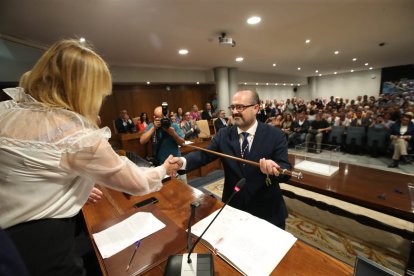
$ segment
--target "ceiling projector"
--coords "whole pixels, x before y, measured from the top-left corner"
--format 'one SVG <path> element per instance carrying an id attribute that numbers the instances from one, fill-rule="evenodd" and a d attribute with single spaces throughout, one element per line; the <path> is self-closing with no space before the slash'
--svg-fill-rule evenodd
<path id="1" fill-rule="evenodd" d="M 222 45 L 229 45 L 233 47 L 237 46 L 236 45 L 236 41 L 231 38 L 226 36 L 226 33 L 222 33 L 220 37 L 219 35 L 219 44 Z"/>

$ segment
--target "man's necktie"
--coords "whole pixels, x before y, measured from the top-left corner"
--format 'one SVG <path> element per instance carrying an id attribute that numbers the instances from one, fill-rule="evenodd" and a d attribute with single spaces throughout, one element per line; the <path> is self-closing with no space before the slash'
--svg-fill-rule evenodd
<path id="1" fill-rule="evenodd" d="M 242 158 L 247 159 L 247 157 L 249 153 L 249 146 L 248 137 L 249 133 L 245 132 L 242 132 L 243 138 L 243 140 L 241 150 L 241 154 Z"/>

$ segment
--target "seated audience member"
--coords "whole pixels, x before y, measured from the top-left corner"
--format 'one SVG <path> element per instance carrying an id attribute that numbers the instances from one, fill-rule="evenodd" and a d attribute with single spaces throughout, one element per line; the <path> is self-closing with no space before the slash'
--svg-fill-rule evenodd
<path id="1" fill-rule="evenodd" d="M 146 112 L 142 112 L 139 119 L 136 124 L 136 127 L 137 131 L 142 132 L 140 131 L 145 131 L 149 123 L 149 119 L 147 114 Z"/>
<path id="2" fill-rule="evenodd" d="M 388 129 L 386 125 L 385 126 L 383 118 L 381 115 L 377 115 L 379 116 L 374 117 L 372 122 L 370 126 L 369 127 L 369 128 L 380 129 Z"/>
<path id="3" fill-rule="evenodd" d="M 275 117 L 271 117 L 267 119 L 265 123 L 269 124 L 276 127 L 281 128 L 283 122 L 283 118 L 280 114 Z"/>
<path id="4" fill-rule="evenodd" d="M 143 195 L 161 189 L 164 175 L 175 173 L 178 168 L 177 158 L 169 157 L 162 166 L 148 169 L 138 167 L 130 161 L 117 155 L 109 144 L 110 130 L 106 127 L 99 129 L 96 120 L 104 98 L 111 93 L 112 85 L 111 76 L 105 61 L 83 43 L 76 40 L 62 40 L 53 44 L 42 56 L 32 69 L 28 81 L 28 94 L 23 103 L 18 103 L 13 100 L 0 102 L 0 140 L 11 140 L 13 144 L 0 143 L 0 167 L 1 183 L 0 202 L 1 206 L 0 227 L 4 229 L 13 242 L 28 270 L 30 275 L 85 275 L 86 271 L 80 258 L 75 251 L 75 218 L 90 196 L 95 183 L 114 189 L 137 195 Z M 33 125 L 27 129 L 27 122 L 42 122 Z M 2 250 L 5 245 L 0 243 Z"/>
<path id="5" fill-rule="evenodd" d="M 214 116 L 215 118 L 215 115 L 212 111 L 210 102 L 205 104 L 205 109 L 203 110 L 201 115 L 201 119 L 206 120 L 211 120 Z"/>
<path id="6" fill-rule="evenodd" d="M 304 113 L 299 113 L 296 120 L 292 123 L 292 128 L 293 130 L 288 139 L 290 145 L 295 146 L 304 143 L 307 132 L 310 126 L 310 124 L 308 120 L 306 120 L 306 117 Z"/>
<path id="7" fill-rule="evenodd" d="M 214 123 L 216 132 L 217 133 L 221 128 L 229 126 L 228 125 L 228 119 L 225 118 L 226 114 L 224 110 L 220 110 L 219 112 L 219 116 L 215 121 Z"/>
<path id="8" fill-rule="evenodd" d="M 289 136 L 292 132 L 293 128 L 293 119 L 291 113 L 286 113 L 285 112 L 283 121 L 281 125 L 281 129 L 285 134 L 286 138 L 288 139 Z"/>
<path id="9" fill-rule="evenodd" d="M 181 123 L 183 116 L 183 109 L 180 107 L 177 108 L 176 117 L 176 123 L 179 124 Z"/>
<path id="10" fill-rule="evenodd" d="M 115 122 L 115 124 L 118 133 L 132 133 L 136 131 L 136 127 L 133 122 L 130 118 L 127 111 L 126 110 L 122 110 L 120 113 L 120 117 L 117 118 Z"/>
<path id="11" fill-rule="evenodd" d="M 181 129 L 184 135 L 184 139 L 190 139 L 197 138 L 199 133 L 200 133 L 200 129 L 196 126 L 195 121 L 191 119 L 190 112 L 186 112 L 184 115 L 183 119 L 180 124 Z"/>
<path id="12" fill-rule="evenodd" d="M 316 153 L 320 153 L 321 151 L 321 146 L 324 134 L 330 133 L 331 127 L 329 124 L 326 120 L 322 119 L 322 114 L 318 113 L 315 116 L 315 120 L 311 122 L 310 127 L 307 134 L 305 139 L 306 141 L 306 147 L 308 150 L 309 146 L 309 142 L 313 139 L 317 140 L 316 141 Z"/>
<path id="13" fill-rule="evenodd" d="M 196 104 L 195 103 L 192 107 L 190 114 L 191 119 L 195 121 L 200 120 L 201 118 L 200 114 L 198 110 L 198 108 Z"/>
<path id="14" fill-rule="evenodd" d="M 400 120 L 391 126 L 390 131 L 390 138 L 394 147 L 394 151 L 392 157 L 393 161 L 388 167 L 394 168 L 398 167 L 400 159 L 403 163 L 408 163 L 409 161 L 407 157 L 408 152 L 407 152 L 409 145 L 413 146 L 414 136 L 414 123 L 411 122 L 411 117 L 405 113 Z"/>
<path id="15" fill-rule="evenodd" d="M 260 105 L 260 107 L 259 111 L 256 115 L 257 120 L 264 123 L 265 122 L 267 118 L 266 116 L 266 112 L 264 106 L 265 105 Z"/>
<path id="16" fill-rule="evenodd" d="M 357 127 L 365 127 L 367 128 L 371 123 L 371 119 L 369 118 L 363 118 L 362 115 L 363 114 L 362 110 L 358 109 L 355 114 L 356 118 L 353 119 L 350 125 L 350 126 Z"/>
<path id="17" fill-rule="evenodd" d="M 386 112 L 385 112 L 383 116 L 383 123 L 389 130 L 391 127 L 395 122 L 390 119 L 391 117 L 390 113 Z"/>

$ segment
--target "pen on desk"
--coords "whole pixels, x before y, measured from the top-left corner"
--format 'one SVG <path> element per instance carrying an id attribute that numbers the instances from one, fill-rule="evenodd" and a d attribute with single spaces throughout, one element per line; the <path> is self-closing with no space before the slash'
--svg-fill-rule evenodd
<path id="1" fill-rule="evenodd" d="M 135 248 L 131 257 L 130 258 L 129 262 L 126 268 L 126 271 L 128 271 L 131 265 L 133 259 L 139 246 L 140 246 L 140 241 L 139 239 L 136 243 Z"/>

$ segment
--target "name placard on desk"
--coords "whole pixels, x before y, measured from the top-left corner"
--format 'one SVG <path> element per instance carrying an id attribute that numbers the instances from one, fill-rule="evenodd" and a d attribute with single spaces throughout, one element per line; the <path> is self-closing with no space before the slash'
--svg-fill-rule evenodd
<path id="1" fill-rule="evenodd" d="M 117 218 L 106 221 L 93 227 L 93 233 L 97 233 L 122 221 L 138 212 L 150 212 L 159 220 L 166 225 L 164 228 L 142 239 L 138 250 L 134 258 L 128 271 L 126 269 L 129 260 L 135 248 L 135 244 L 134 243 L 112 256 L 103 260 L 108 275 L 136 275 L 141 274 L 164 261 L 171 255 L 183 250 L 186 246 L 186 231 L 180 228 L 159 209 L 155 203 L 138 209 L 135 209 Z"/>

